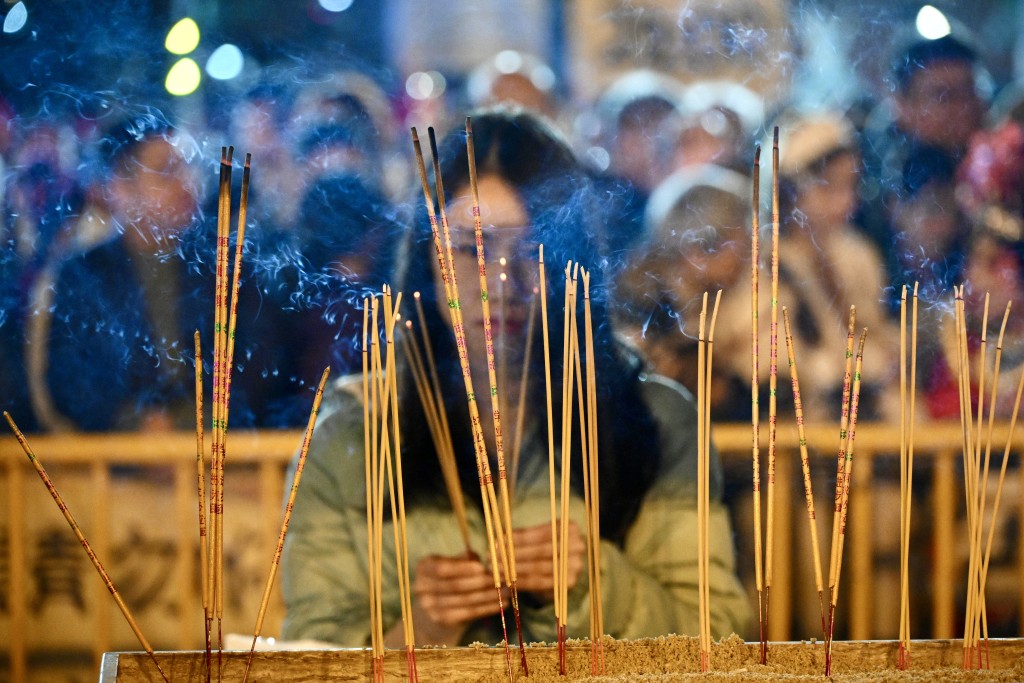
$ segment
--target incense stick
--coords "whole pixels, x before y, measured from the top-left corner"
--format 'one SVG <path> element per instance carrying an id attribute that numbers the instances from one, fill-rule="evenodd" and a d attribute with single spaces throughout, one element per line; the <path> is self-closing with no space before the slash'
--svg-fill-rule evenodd
<path id="1" fill-rule="evenodd" d="M 853 457 L 861 384 L 861 376 L 863 360 L 863 351 L 867 333 L 866 327 L 861 334 L 856 357 L 850 406 L 849 431 L 845 449 L 845 462 L 842 485 L 841 515 L 838 540 L 832 540 L 837 549 L 836 558 L 837 558 L 834 577 L 830 577 L 830 588 L 829 627 L 827 638 L 825 675 L 830 677 L 832 664 L 831 649 L 834 633 L 835 612 L 838 599 L 848 512 L 849 496 L 852 479 Z"/>
<path id="2" fill-rule="evenodd" d="M 559 673 L 564 676 L 566 671 L 566 636 L 568 588 L 568 537 L 571 464 L 571 437 L 573 413 L 572 392 L 574 380 L 574 366 L 572 361 L 576 337 L 575 314 L 578 265 L 574 268 L 571 261 L 566 264 L 565 275 L 565 294 L 563 358 L 562 413 L 559 537 L 559 554 L 558 567 L 561 611 L 558 639 Z"/>
<path id="3" fill-rule="evenodd" d="M 383 461 L 390 501 L 395 548 L 396 572 L 402 611 L 403 637 L 406 650 L 408 677 L 409 681 L 418 681 L 415 653 L 415 638 L 412 615 L 411 590 L 408 550 L 408 541 L 401 460 L 401 437 L 394 343 L 394 330 L 402 294 L 398 293 L 393 306 L 390 287 L 385 285 L 383 294 L 384 329 L 386 348 L 386 366 L 379 357 L 376 365 L 381 371 L 377 378 L 383 400 L 381 419 L 381 457 Z M 388 427 L 390 407 L 390 426 Z"/>
<path id="4" fill-rule="evenodd" d="M 197 329 L 194 333 L 195 365 L 196 440 L 197 444 L 197 487 L 199 530 L 200 570 L 201 581 L 200 588 L 204 617 L 205 648 L 207 667 L 210 662 L 210 649 L 209 630 L 205 625 L 210 618 L 210 605 L 208 599 L 209 574 L 207 565 L 208 559 L 208 536 L 205 510 L 206 504 L 205 479 L 204 444 L 203 371 L 200 333 Z"/>
<path id="5" fill-rule="evenodd" d="M 245 683 L 251 666 L 257 641 L 261 632 L 273 585 L 280 562 L 282 552 L 296 496 L 323 394 L 324 389 L 330 370 L 329 365 L 323 373 L 315 395 L 302 444 L 281 528 L 270 571 L 261 602 L 254 630 L 254 635 L 243 676 L 242 682 Z"/>
<path id="6" fill-rule="evenodd" d="M 556 640 L 561 631 L 561 586 L 559 569 L 558 535 L 556 507 L 554 427 L 552 389 L 552 379 L 550 357 L 549 324 L 548 325 L 546 274 L 544 259 L 544 247 L 542 243 L 539 247 L 539 281 L 544 359 L 547 420 L 549 491 L 551 534 L 552 561 L 553 604 L 556 625 Z"/>
<path id="7" fill-rule="evenodd" d="M 760 146 L 756 146 L 754 155 L 752 187 L 751 275 L 751 318 L 752 324 L 751 347 L 751 408 L 753 487 L 753 503 L 752 507 L 754 532 L 755 582 L 758 598 L 758 621 L 761 663 L 766 665 L 767 649 L 767 641 L 764 599 L 763 559 L 761 507 L 761 474 L 759 436 L 759 323 L 758 315 L 759 248 L 759 226 Z"/>
<path id="8" fill-rule="evenodd" d="M 596 355 L 593 337 L 593 328 L 590 297 L 590 271 L 584 271 L 584 313 L 587 378 L 588 434 L 589 443 L 587 447 L 590 491 L 589 515 L 591 522 L 593 576 L 590 585 L 593 600 L 592 655 L 594 660 L 592 667 L 596 675 L 604 675 L 605 669 L 603 638 L 604 634 L 603 621 L 603 608 L 601 584 L 600 486 L 598 444 L 596 366 Z M 593 656 L 594 640 L 596 638 L 596 657 Z"/>
<path id="9" fill-rule="evenodd" d="M 466 117 L 465 126 L 468 164 L 480 291 L 482 309 L 492 416 L 498 469 L 501 509 L 500 524 L 503 528 L 507 545 L 502 548 L 510 572 L 507 577 L 511 592 L 511 598 L 524 673 L 528 676 L 528 667 L 522 633 L 517 586 L 516 560 L 507 469 L 506 467 L 501 417 L 499 387 L 495 367 L 495 354 L 493 342 L 490 306 L 482 228 L 476 167 L 474 141 L 470 116 Z M 501 328 L 504 339 L 504 296 L 499 296 L 502 312 Z"/>
<path id="10" fill-rule="evenodd" d="M 711 633 L 710 592 L 710 510 L 711 438 L 710 440 L 711 426 L 713 351 L 714 335 L 722 290 L 717 291 L 707 338 L 707 368 L 705 384 L 705 410 L 703 417 L 705 423 L 703 451 L 705 476 L 703 483 L 704 525 L 705 529 L 703 555 L 705 583 L 704 588 L 705 631 L 704 635 L 709 667 L 712 640 Z"/>
<path id="11" fill-rule="evenodd" d="M 368 298 L 363 298 L 362 368 L 363 372 L 362 392 L 363 400 L 364 447 L 364 463 L 366 483 L 366 491 L 368 570 L 370 605 L 371 654 L 374 681 L 380 681 L 383 677 L 383 670 L 378 664 L 378 652 L 382 652 L 383 633 L 381 624 L 377 617 L 377 610 L 379 587 L 375 546 L 375 499 L 374 495 L 376 478 L 373 438 L 370 433 L 376 429 L 371 426 L 376 422 L 371 420 L 370 365 L 368 345 L 370 304 Z"/>
<path id="12" fill-rule="evenodd" d="M 372 570 L 375 574 L 375 582 L 377 589 L 374 608 L 376 612 L 375 618 L 378 630 L 378 649 L 374 657 L 374 666 L 375 678 L 380 681 L 384 681 L 384 648 L 382 592 L 383 556 L 383 520 L 384 470 L 380 455 L 385 432 L 381 429 L 381 425 L 386 423 L 386 417 L 388 394 L 382 394 L 379 378 L 382 372 L 381 366 L 379 317 L 380 303 L 375 296 L 371 301 L 370 374 L 369 378 L 371 405 L 371 450 L 370 454 L 373 497 L 373 565 Z"/>
<path id="13" fill-rule="evenodd" d="M 1004 450 L 993 506 L 992 515 L 993 522 L 989 526 L 988 534 L 982 568 L 981 591 L 984 593 L 996 524 L 994 522 L 997 517 L 1001 500 L 1007 465 L 1014 438 L 1024 386 L 1024 372 L 1022 370 L 1010 419 L 1009 432 Z"/>
<path id="14" fill-rule="evenodd" d="M 823 637 L 827 639 L 827 627 L 823 593 L 823 580 L 811 475 L 801 398 L 795 348 L 787 308 L 782 306 L 785 337 L 792 387 L 804 488 L 812 551 L 816 590 L 818 595 Z"/>
<path id="15" fill-rule="evenodd" d="M 770 592 L 773 577 L 775 476 L 777 413 L 778 313 L 779 245 L 779 129 L 776 125 L 773 136 L 772 179 L 771 301 L 769 388 L 769 411 L 767 508 L 765 552 L 764 607 L 765 635 L 763 661 L 767 662 L 767 645 Z"/>
<path id="16" fill-rule="evenodd" d="M 706 424 L 705 415 L 707 395 L 705 387 L 706 379 L 706 351 L 705 328 L 707 312 L 708 296 L 705 290 L 702 299 L 702 303 L 698 326 L 698 348 L 697 405 L 697 441 L 698 445 L 697 468 L 697 508 L 698 620 L 700 663 L 701 672 L 708 672 L 709 666 L 710 646 L 705 643 L 706 617 L 704 589 L 707 581 L 704 559 L 706 529 L 704 515 L 704 487 L 707 476 L 704 453 Z"/>
<path id="17" fill-rule="evenodd" d="M 4 410 L 3 414 L 16 438 L 66 520 L 74 534 L 85 551 L 139 642 L 150 657 L 165 682 L 169 683 L 169 679 L 160 666 L 155 656 L 153 649 L 145 637 L 120 594 L 75 520 L 72 514 L 22 433 L 8 412 Z"/>
<path id="18" fill-rule="evenodd" d="M 525 351 L 520 376 L 519 393 L 517 399 L 516 422 L 509 468 L 509 483 L 510 487 L 514 492 L 517 479 L 522 439 L 525 421 L 525 405 L 530 373 L 532 343 L 535 325 L 538 293 L 538 288 L 534 287 L 531 299 L 528 316 Z"/>
<path id="19" fill-rule="evenodd" d="M 845 478 L 849 422 L 850 418 L 854 352 L 854 332 L 856 313 L 855 307 L 851 305 L 849 311 L 847 344 L 845 354 L 845 363 L 842 393 L 838 452 L 837 456 L 836 479 L 829 561 L 829 623 L 833 618 L 831 604 L 831 596 L 834 591 L 834 583 L 837 572 L 837 567 L 842 506 L 843 482 Z M 826 634 L 826 643 L 830 636 Z"/>
<path id="20" fill-rule="evenodd" d="M 900 545 L 901 587 L 900 610 L 899 645 L 897 669 L 906 670 L 906 639 L 907 625 L 905 620 L 907 595 L 909 588 L 907 573 L 908 565 L 905 553 L 906 546 L 905 542 L 907 531 L 906 523 L 907 473 L 907 360 L 906 318 L 907 288 L 904 284 L 901 289 L 900 308 L 900 339 L 899 343 L 900 373 Z"/>
<path id="21" fill-rule="evenodd" d="M 989 294 L 985 293 L 979 356 L 978 424 L 976 432 L 965 437 L 966 447 L 964 451 L 964 476 L 969 538 L 968 582 L 964 631 L 964 669 L 969 668 L 974 654 L 974 616 L 980 598 L 978 594 L 978 559 L 975 552 L 977 539 L 980 533 L 980 521 L 978 517 L 978 497 L 979 493 L 978 470 L 980 466 L 984 393 L 985 365 L 989 304 Z M 966 325 L 966 302 L 961 295 L 961 345 L 960 349 L 962 373 L 961 392 L 968 429 L 973 428 L 974 422 L 971 405 L 972 387 L 970 379 L 970 359 Z"/>
<path id="22" fill-rule="evenodd" d="M 220 429 L 223 362 L 224 330 L 226 323 L 224 312 L 222 287 L 226 271 L 230 207 L 230 167 L 228 147 L 222 147 L 219 186 L 216 251 L 215 261 L 213 381 L 212 393 L 213 397 L 211 433 L 212 438 L 211 455 L 210 532 L 208 602 L 210 606 L 210 619 L 206 626 L 209 633 L 212 628 L 212 619 L 216 609 L 218 570 L 219 543 L 220 533 L 219 494 L 221 487 Z"/>
<path id="23" fill-rule="evenodd" d="M 579 402 L 581 441 L 581 469 L 583 481 L 584 505 L 586 524 L 586 548 L 589 594 L 589 628 L 591 675 L 597 675 L 598 667 L 597 644 L 599 640 L 597 626 L 597 601 L 599 597 L 594 588 L 596 584 L 596 573 L 600 573 L 600 568 L 594 562 L 594 546 L 599 540 L 594 536 L 593 499 L 593 485 L 591 481 L 592 458 L 590 452 L 591 443 L 590 426 L 593 415 L 590 410 L 590 399 L 591 387 L 584 379 L 583 364 L 577 343 L 577 351 L 574 355 L 575 370 L 578 378 L 577 391 Z M 584 285 L 584 300 L 586 305 L 589 291 L 589 275 L 584 268 L 581 274 Z M 591 366 L 586 364 L 587 380 L 589 380 Z M 583 357 L 590 351 L 584 347 Z"/>
<path id="24" fill-rule="evenodd" d="M 984 459 L 981 469 L 977 495 L 976 533 L 972 550 L 975 560 L 976 573 L 978 577 L 977 602 L 974 616 L 972 647 L 978 647 L 979 639 L 983 632 L 987 644 L 987 619 L 985 615 L 985 596 L 984 592 L 985 578 L 982 547 L 983 525 L 985 517 L 986 499 L 991 454 L 992 438 L 997 400 L 1003 342 L 1012 302 L 1008 302 L 1005 308 L 994 356 L 993 377 L 989 410 Z M 991 524 L 994 526 L 996 520 L 993 515 Z M 982 439 L 979 428 L 979 444 Z M 979 407 L 979 426 L 981 411 Z M 984 364 L 981 371 L 984 373 Z"/>
<path id="25" fill-rule="evenodd" d="M 901 594 L 900 621 L 900 641 L 897 667 L 902 670 L 908 669 L 911 643 L 910 629 L 909 568 L 913 479 L 914 430 L 916 410 L 916 370 L 918 283 L 914 282 L 911 327 L 909 383 L 907 379 L 906 314 L 906 289 L 904 285 L 901 296 L 901 330 L 900 341 L 901 385 Z"/>

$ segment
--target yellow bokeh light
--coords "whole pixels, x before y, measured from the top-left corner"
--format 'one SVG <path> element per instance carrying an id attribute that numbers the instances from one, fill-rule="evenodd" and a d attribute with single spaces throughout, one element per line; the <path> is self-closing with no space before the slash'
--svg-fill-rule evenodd
<path id="1" fill-rule="evenodd" d="M 200 39 L 200 34 L 199 27 L 193 19 L 187 17 L 180 20 L 170 29 L 165 40 L 165 48 L 173 54 L 184 55 L 188 54 L 195 50 L 199 43 Z"/>
<path id="2" fill-rule="evenodd" d="M 199 86 L 201 79 L 201 73 L 198 64 L 190 58 L 183 58 L 173 65 L 166 76 L 165 87 L 170 94 L 177 96 L 184 96 L 193 93 Z"/>

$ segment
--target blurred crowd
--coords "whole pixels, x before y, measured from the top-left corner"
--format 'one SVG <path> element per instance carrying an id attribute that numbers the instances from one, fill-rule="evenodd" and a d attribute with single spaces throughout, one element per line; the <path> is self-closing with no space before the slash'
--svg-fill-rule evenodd
<path id="1" fill-rule="evenodd" d="M 603 259 L 616 284 L 606 294 L 621 338 L 641 351 L 653 370 L 695 389 L 697 320 L 704 292 L 724 291 L 715 338 L 714 417 L 719 420 L 750 419 L 753 153 L 760 144 L 760 380 L 767 388 L 772 159 L 771 132 L 778 125 L 780 222 L 779 302 L 786 307 L 799 365 L 806 419 L 838 418 L 850 306 L 856 309 L 856 326 L 869 328 L 861 419 L 898 420 L 898 322 L 902 287 L 917 291 L 919 312 L 918 386 L 923 420 L 959 417 L 952 287 L 964 282 L 971 354 L 999 332 L 1007 302 L 1024 298 L 1024 110 L 1005 100 L 987 102 L 977 81 L 979 57 L 968 41 L 949 36 L 894 47 L 890 96 L 843 110 L 767 104 L 764 96 L 737 82 L 681 82 L 665 74 L 642 70 L 621 76 L 594 102 L 565 102 L 547 66 L 526 55 L 499 54 L 468 77 L 459 95 L 414 107 L 364 74 L 344 71 L 301 82 L 262 81 L 201 126 L 141 105 L 91 120 L 23 115 L 0 100 L 0 402 L 26 431 L 172 429 L 194 425 L 193 332 L 201 330 L 207 369 L 212 367 L 217 181 L 221 145 L 235 146 L 235 207 L 241 152 L 253 155 L 232 396 L 231 426 L 273 428 L 304 425 L 317 379 L 328 363 L 335 375 L 359 370 L 363 297 L 381 289 L 421 200 L 407 129 L 427 119 L 443 133 L 477 107 L 525 107 L 551 120 L 589 169 Z M 1005 330 L 1001 371 L 1010 373 L 1024 361 L 1024 317 L 1011 315 Z M 1008 417 L 1016 383 L 1008 381 L 998 409 Z M 780 335 L 780 388 L 789 386 Z"/>

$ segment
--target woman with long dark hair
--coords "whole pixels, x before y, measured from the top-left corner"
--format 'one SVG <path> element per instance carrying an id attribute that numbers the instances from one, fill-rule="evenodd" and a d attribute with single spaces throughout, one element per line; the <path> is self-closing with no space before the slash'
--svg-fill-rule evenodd
<path id="1" fill-rule="evenodd" d="M 481 112 L 472 117 L 494 336 L 515 379 L 528 347 L 532 346 L 518 474 L 512 503 L 523 635 L 526 640 L 554 640 L 547 439 L 542 326 L 527 340 L 529 298 L 537 281 L 537 251 L 542 243 L 547 265 L 550 337 L 553 355 L 561 348 L 565 263 L 571 259 L 590 271 L 596 361 L 601 493 L 602 590 L 606 632 L 621 638 L 698 632 L 696 517 L 696 413 L 693 398 L 675 383 L 641 373 L 641 364 L 615 341 L 609 320 L 600 249 L 600 211 L 587 177 L 560 136 L 539 117 L 525 112 L 504 109 Z M 434 444 L 408 368 L 400 371 L 402 447 L 416 639 L 421 645 L 500 641 L 498 606 L 490 573 L 467 401 L 429 225 L 423 210 L 406 236 L 394 283 L 408 297 L 420 291 L 429 338 L 434 348 L 468 515 L 474 556 L 468 557 L 447 498 Z M 284 558 L 284 589 L 288 611 L 283 635 L 361 647 L 369 642 L 361 376 L 336 381 L 321 413 L 292 521 Z M 443 140 L 439 151 L 470 363 L 482 415 L 490 414 L 486 358 L 464 133 L 455 132 Z M 749 607 L 735 574 L 731 529 L 725 507 L 716 502 L 711 515 L 711 558 L 712 628 L 718 636 L 742 628 Z M 574 476 L 571 517 L 568 634 L 577 637 L 586 633 L 589 606 L 581 483 Z M 506 446 L 517 418 L 518 380 L 499 387 Z M 402 643 L 398 591 L 385 592 L 384 625 L 392 644 Z M 722 477 L 716 460 L 713 465 L 712 498 L 721 497 Z M 493 459 L 494 431 L 485 417 L 483 432 Z M 560 360 L 552 358 L 552 383 L 561 386 Z M 555 388 L 555 434 L 560 434 L 561 406 Z M 384 586 L 395 586 L 394 568 L 384 565 Z M 499 259 L 504 257 L 507 280 L 498 287 Z M 574 474 L 581 472 L 578 445 L 574 449 Z M 384 558 L 394 555 L 386 529 Z"/>

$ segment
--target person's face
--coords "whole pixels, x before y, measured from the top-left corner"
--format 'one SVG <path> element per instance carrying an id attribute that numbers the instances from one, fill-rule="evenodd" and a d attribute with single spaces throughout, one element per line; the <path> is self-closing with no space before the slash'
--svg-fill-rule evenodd
<path id="1" fill-rule="evenodd" d="M 926 143 L 950 150 L 960 150 L 966 147 L 972 133 L 980 127 L 983 110 L 983 105 L 977 93 L 972 66 L 968 63 L 956 60 L 941 60 L 932 63 L 912 76 L 906 91 L 897 98 L 897 115 L 900 126 L 911 135 Z"/>
<path id="2" fill-rule="evenodd" d="M 196 191 L 191 171 L 180 152 L 169 142 L 161 138 L 153 138 L 141 144 L 127 163 L 116 170 L 110 185 L 111 210 L 125 227 L 128 238 L 142 245 L 161 245 L 166 237 L 173 235 L 190 225 L 197 210 Z"/>
<path id="3" fill-rule="evenodd" d="M 802 182 L 797 196 L 796 207 L 805 214 L 810 225 L 825 228 L 841 226 L 848 221 L 854 210 L 856 203 L 856 195 L 859 169 L 857 156 L 852 153 L 844 153 L 831 160 L 820 173 Z"/>
<path id="4" fill-rule="evenodd" d="M 477 178 L 486 272 L 487 299 L 495 348 L 504 344 L 509 362 L 520 359 L 524 346 L 530 295 L 537 281 L 537 247 L 531 240 L 530 220 L 523 202 L 515 189 L 503 179 L 495 175 L 484 175 Z M 486 378 L 486 353 L 484 333 L 484 308 L 481 295 L 480 272 L 477 256 L 471 192 L 469 186 L 457 189 L 447 209 L 451 232 L 453 258 L 468 352 L 476 377 L 481 367 Z M 434 258 L 434 278 L 439 306 L 444 309 L 447 299 L 437 262 Z M 449 315 L 448 310 L 441 310 L 441 314 L 446 321 Z"/>
<path id="5" fill-rule="evenodd" d="M 713 243 L 702 240 L 696 244 L 685 246 L 668 266 L 674 273 L 672 279 L 676 306 L 684 306 L 700 297 L 706 291 L 712 293 L 720 289 L 727 290 L 735 284 L 744 270 L 743 265 L 749 257 L 750 241 L 743 226 L 717 226 Z"/>

